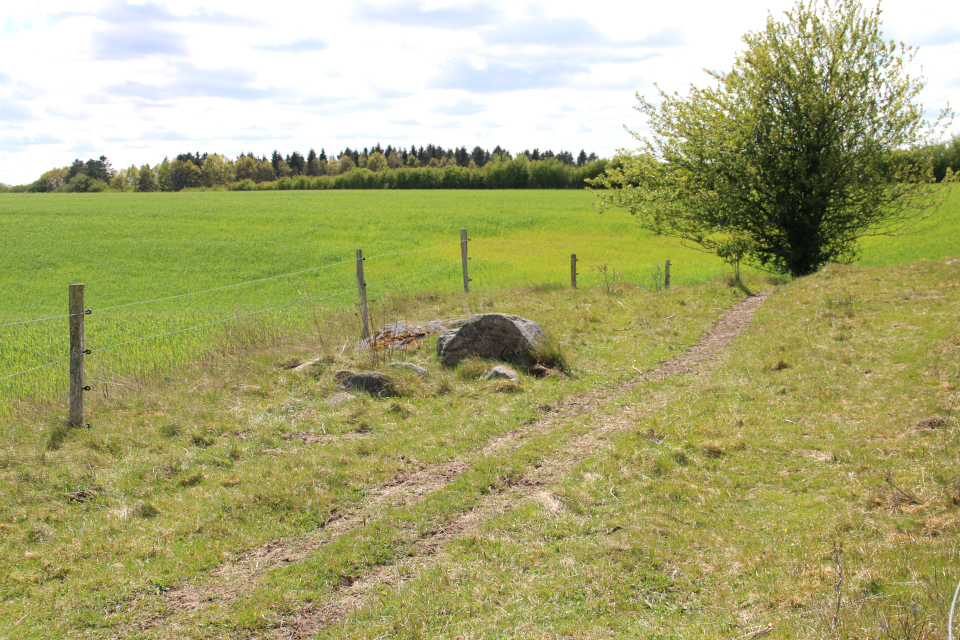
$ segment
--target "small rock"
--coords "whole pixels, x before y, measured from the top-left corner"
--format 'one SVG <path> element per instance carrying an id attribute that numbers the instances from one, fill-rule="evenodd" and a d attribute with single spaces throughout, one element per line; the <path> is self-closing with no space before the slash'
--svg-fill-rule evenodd
<path id="1" fill-rule="evenodd" d="M 497 379 L 507 379 L 516 382 L 520 380 L 518 374 L 510 368 L 503 366 L 495 366 L 484 376 L 483 380 L 487 381 Z"/>
<path id="2" fill-rule="evenodd" d="M 532 376 L 540 378 L 547 378 L 559 375 L 559 371 L 544 366 L 540 364 L 537 364 L 529 368 L 529 372 Z"/>
<path id="3" fill-rule="evenodd" d="M 428 371 L 423 367 L 413 363 L 407 362 L 390 362 L 388 366 L 405 368 L 410 370 L 414 372 L 418 375 L 422 377 L 426 377 L 428 375 Z"/>
<path id="4" fill-rule="evenodd" d="M 362 391 L 376 397 L 381 397 L 394 395 L 394 390 L 392 382 L 383 374 L 375 372 L 365 372 L 351 375 L 343 379 L 334 391 Z"/>
<path id="5" fill-rule="evenodd" d="M 355 373 L 351 371 L 347 370 L 339 370 L 334 373 L 333 377 L 334 381 L 339 382 L 351 376 L 355 375 Z"/>
<path id="6" fill-rule="evenodd" d="M 315 359 L 303 362 L 293 367 L 293 371 L 304 371 L 316 366 L 318 364 L 322 362 L 321 358 Z"/>
<path id="7" fill-rule="evenodd" d="M 327 400 L 327 404 L 332 407 L 335 407 L 350 401 L 356 398 L 355 394 L 344 392 L 337 392 Z"/>

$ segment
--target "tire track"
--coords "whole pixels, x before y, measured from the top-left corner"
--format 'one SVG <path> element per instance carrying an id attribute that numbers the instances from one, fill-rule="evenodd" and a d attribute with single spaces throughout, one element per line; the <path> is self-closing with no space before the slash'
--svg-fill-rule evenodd
<path id="1" fill-rule="evenodd" d="M 249 550 L 212 571 L 204 579 L 126 603 L 126 610 L 149 604 L 157 605 L 117 630 L 119 637 L 168 625 L 179 614 L 201 612 L 213 603 L 230 603 L 250 593 L 264 575 L 274 569 L 304 560 L 312 553 L 341 536 L 368 524 L 368 514 L 411 505 L 452 483 L 475 464 L 500 452 L 511 450 L 527 439 L 549 433 L 557 426 L 588 414 L 642 384 L 693 371 L 721 351 L 748 327 L 755 312 L 772 292 L 765 292 L 740 301 L 731 307 L 695 345 L 676 357 L 617 386 L 591 392 L 560 402 L 544 417 L 493 439 L 477 452 L 469 456 L 431 465 L 397 476 L 393 481 L 370 490 L 364 501 L 346 513 L 332 515 L 323 527 L 296 538 L 275 540 Z M 425 567 L 446 543 L 469 532 L 504 508 L 508 502 L 526 497 L 559 478 L 596 451 L 602 440 L 629 423 L 621 420 L 605 424 L 572 440 L 554 457 L 526 476 L 513 491 L 484 499 L 478 506 L 454 519 L 439 531 L 417 539 L 409 556 L 398 563 L 376 567 L 349 586 L 341 588 L 333 601 L 300 609 L 274 625 L 267 638 L 299 638 L 312 635 L 324 626 L 340 621 L 363 604 L 372 588 L 403 582 L 404 577 Z M 664 404 L 670 400 L 665 395 L 656 402 Z M 644 411 L 652 410 L 649 402 Z"/>
<path id="2" fill-rule="evenodd" d="M 511 505 L 534 496 L 544 488 L 559 483 L 576 466 L 597 453 L 603 441 L 634 424 L 636 418 L 665 406 L 674 399 L 668 389 L 645 401 L 643 409 L 623 412 L 614 420 L 609 421 L 568 442 L 559 453 L 523 478 L 510 492 L 485 498 L 475 509 L 465 512 L 434 534 L 418 539 L 410 556 L 394 564 L 375 568 L 341 592 L 334 600 L 323 605 L 311 605 L 302 608 L 275 624 L 268 634 L 261 637 L 277 640 L 290 640 L 313 636 L 324 627 L 339 623 L 366 603 L 371 594 L 384 587 L 396 587 L 430 566 L 443 547 L 451 541 L 478 531 L 481 524 L 508 510 Z M 748 328 L 756 311 L 773 292 L 763 292 L 744 300 L 731 307 L 702 339 L 681 355 L 617 387 L 592 394 L 584 401 L 583 396 L 564 403 L 564 410 L 542 422 L 540 431 L 545 433 L 560 420 L 569 420 L 589 412 L 621 394 L 646 382 L 663 380 L 670 376 L 693 372 L 699 373 L 698 367 L 708 364 Z M 505 442 L 519 439 L 518 432 L 527 430 L 514 431 L 489 444 L 483 451 L 491 453 L 505 448 Z"/>

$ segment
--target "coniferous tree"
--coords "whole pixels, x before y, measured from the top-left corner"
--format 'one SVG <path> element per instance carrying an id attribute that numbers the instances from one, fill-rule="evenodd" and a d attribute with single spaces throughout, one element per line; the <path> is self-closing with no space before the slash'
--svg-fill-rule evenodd
<path id="1" fill-rule="evenodd" d="M 306 167 L 307 163 L 303 156 L 298 151 L 294 151 L 286 158 L 286 164 L 288 165 L 291 175 L 303 175 L 306 171 Z"/>
<path id="2" fill-rule="evenodd" d="M 471 159 L 478 167 L 482 167 L 486 162 L 488 155 L 483 148 L 479 146 L 475 146 L 471 153 Z"/>
<path id="3" fill-rule="evenodd" d="M 139 172 L 138 191 L 143 192 L 151 192 L 156 190 L 157 186 L 157 182 L 154 173 L 149 164 L 145 164 L 140 167 Z"/>
<path id="4" fill-rule="evenodd" d="M 306 162 L 305 175 L 313 177 L 322 175 L 322 167 L 320 159 L 313 148 L 311 148 L 308 154 Z"/>

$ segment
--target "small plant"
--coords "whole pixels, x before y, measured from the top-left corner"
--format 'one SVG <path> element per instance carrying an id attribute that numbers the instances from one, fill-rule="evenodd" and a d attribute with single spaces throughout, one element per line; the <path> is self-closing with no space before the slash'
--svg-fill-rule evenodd
<path id="1" fill-rule="evenodd" d="M 133 515 L 140 518 L 147 519 L 153 518 L 161 514 L 160 510 L 150 502 L 145 501 L 137 504 L 133 510 Z"/>
<path id="2" fill-rule="evenodd" d="M 211 437 L 202 434 L 198 432 L 194 432 L 191 436 L 191 440 L 194 445 L 200 447 L 209 447 L 215 444 L 215 439 Z"/>
<path id="3" fill-rule="evenodd" d="M 46 446 L 46 450 L 53 451 L 60 449 L 70 430 L 70 426 L 65 422 L 56 422 L 50 432 Z"/>
<path id="4" fill-rule="evenodd" d="M 463 381 L 474 381 L 482 377 L 489 369 L 488 363 L 476 358 L 466 358 L 457 364 L 456 369 L 457 378 Z"/>
<path id="5" fill-rule="evenodd" d="M 531 361 L 531 366 L 540 365 L 549 369 L 555 369 L 560 371 L 569 376 L 572 376 L 572 370 L 568 361 L 561 348 L 560 342 L 553 332 L 546 332 L 545 339 L 538 344 L 536 348 L 528 355 Z"/>
<path id="6" fill-rule="evenodd" d="M 186 488 L 196 486 L 202 483 L 204 478 L 202 474 L 198 471 L 194 473 L 184 477 L 179 480 L 179 485 Z"/>
<path id="7" fill-rule="evenodd" d="M 664 273 L 662 268 L 658 263 L 654 268 L 651 274 L 651 283 L 653 291 L 661 291 L 664 286 Z"/>
<path id="8" fill-rule="evenodd" d="M 593 268 L 598 272 L 602 274 L 604 281 L 606 293 L 611 294 L 615 289 L 616 283 L 621 279 L 621 273 L 615 269 L 611 267 L 606 263 L 601 263 L 599 264 L 595 264 Z"/>

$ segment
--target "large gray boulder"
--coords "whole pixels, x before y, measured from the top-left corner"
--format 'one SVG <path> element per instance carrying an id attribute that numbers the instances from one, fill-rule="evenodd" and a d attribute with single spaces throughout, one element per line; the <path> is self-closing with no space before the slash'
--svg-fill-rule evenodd
<path id="1" fill-rule="evenodd" d="M 529 359 L 529 355 L 545 338 L 544 332 L 537 322 L 510 314 L 491 313 L 472 315 L 459 329 L 446 331 L 439 336 L 437 345 L 439 358 L 444 365 L 451 366 L 468 357 L 473 357 L 518 363 L 522 363 Z"/>

